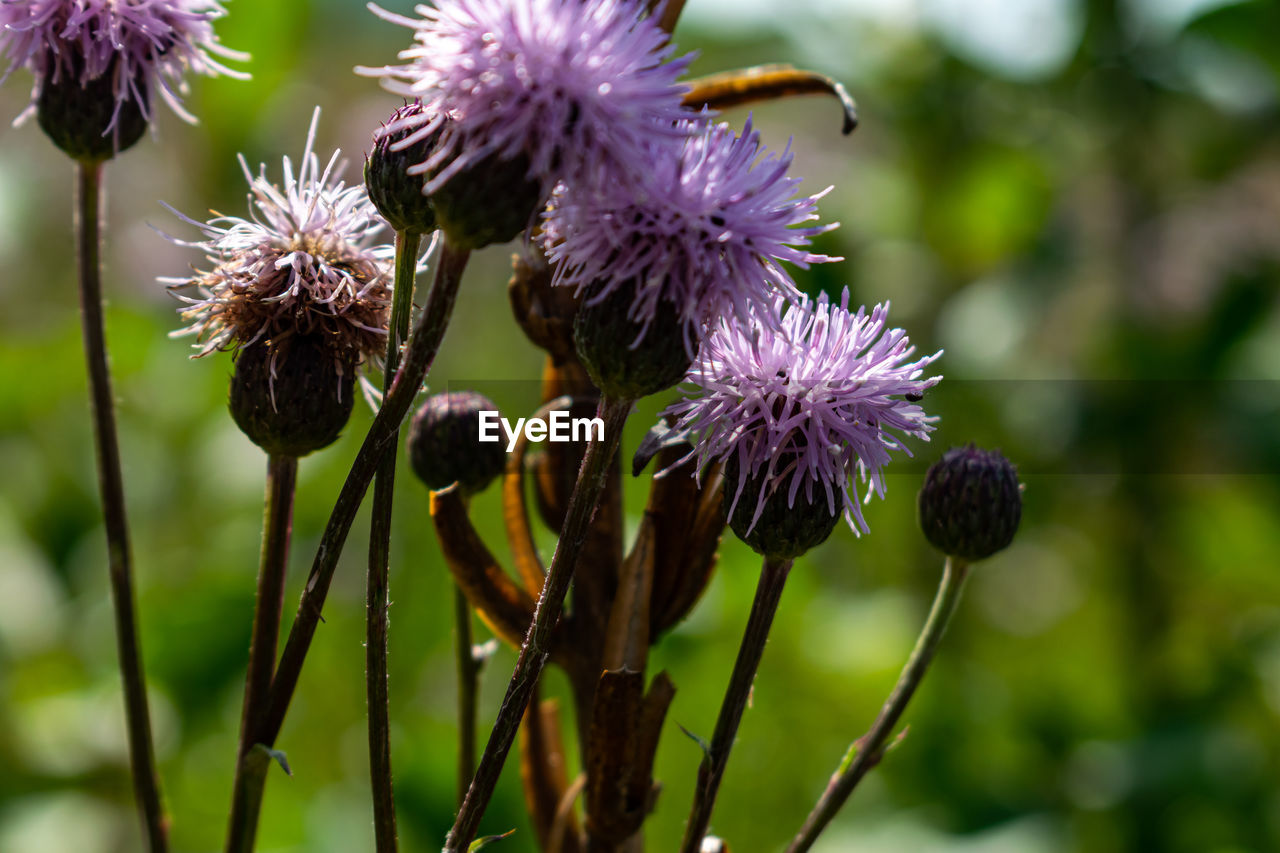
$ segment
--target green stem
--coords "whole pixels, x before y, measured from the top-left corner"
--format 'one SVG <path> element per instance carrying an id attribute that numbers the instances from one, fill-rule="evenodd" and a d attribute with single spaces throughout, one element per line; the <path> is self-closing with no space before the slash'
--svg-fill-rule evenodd
<path id="1" fill-rule="evenodd" d="M 252 734 L 265 707 L 274 669 L 282 614 L 298 463 L 296 457 L 271 453 L 268 458 L 263 529 L 256 602 L 242 712 L 241 729 L 226 850 L 230 853 L 246 853 L 254 848 L 258 814 L 268 761 L 263 753 L 251 755 L 253 744 Z"/>
<path id="2" fill-rule="evenodd" d="M 594 514 L 633 401 L 605 398 L 599 402 L 599 415 L 604 423 L 603 441 L 589 442 L 569 504 L 560 537 L 527 635 L 485 749 L 453 826 L 446 839 L 443 853 L 460 853 L 468 848 L 477 833 L 480 820 L 491 798 L 499 776 L 548 656 L 550 633 L 558 619 L 586 536 L 589 523 Z"/>
<path id="3" fill-rule="evenodd" d="M 481 667 L 474 648 L 470 605 L 464 593 L 455 583 L 454 590 L 455 645 L 458 683 L 457 705 L 459 733 L 458 770 L 458 803 L 461 808 L 475 771 L 476 725 L 478 678 Z"/>
<path id="4" fill-rule="evenodd" d="M 697 853 L 702 847 L 702 842 L 708 828 L 716 797 L 743 714 L 751 694 L 752 685 L 762 657 L 772 623 L 793 561 L 765 557 L 747 624 L 710 744 L 700 765 L 694 799 L 681 848 L 682 853 Z"/>
<path id="5" fill-rule="evenodd" d="M 324 531 L 292 626 L 272 682 L 268 709 L 255 736 L 255 742 L 272 748 L 283 723 L 311 642 L 321 617 L 321 611 L 351 525 L 388 444 L 392 442 L 438 351 L 448 325 L 470 251 L 454 249 L 446 240 L 442 246 L 435 273 L 435 279 L 407 345 L 403 362 L 366 436 L 349 472 Z"/>
<path id="6" fill-rule="evenodd" d="M 103 213 L 102 162 L 78 162 L 75 225 L 79 271 L 79 291 L 84 346 L 87 364 L 98 473 L 108 550 L 108 564 L 119 664 L 122 677 L 129 750 L 134 789 L 149 850 L 156 853 L 168 850 L 167 823 L 162 807 L 159 779 L 156 771 L 144 670 L 136 625 L 131 556 L 113 397 L 106 344 L 101 285 L 100 250 Z"/>
<path id="7" fill-rule="evenodd" d="M 398 425 L 393 431 L 379 463 L 374 487 L 366 591 L 366 677 L 370 766 L 376 848 L 379 853 L 395 853 L 397 843 L 390 742 L 389 699 L 388 690 L 389 559 L 395 471 L 399 445 Z M 421 236 L 418 232 L 402 231 L 395 234 L 395 277 L 384 372 L 384 394 L 389 391 L 400 362 L 401 345 L 408 335 L 418 251 Z"/>
<path id="8" fill-rule="evenodd" d="M 808 850 L 847 800 L 866 773 L 877 765 L 886 751 L 886 744 L 911 698 L 924 676 L 935 654 L 937 647 L 956 608 L 968 573 L 968 564 L 959 558 L 947 557 L 941 582 L 928 617 L 911 655 L 890 695 L 881 710 L 870 731 L 850 747 L 850 752 L 830 780 L 826 789 L 787 849 L 787 853 L 803 853 Z"/>

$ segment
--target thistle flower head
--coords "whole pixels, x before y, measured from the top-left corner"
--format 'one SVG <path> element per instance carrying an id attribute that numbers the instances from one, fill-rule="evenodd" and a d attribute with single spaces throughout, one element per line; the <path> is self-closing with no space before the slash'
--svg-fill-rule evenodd
<path id="1" fill-rule="evenodd" d="M 795 197 L 799 180 L 786 175 L 792 159 L 789 147 L 780 154 L 766 153 L 749 119 L 741 135 L 725 124 L 709 123 L 685 122 L 691 133 L 679 147 L 650 148 L 645 180 L 639 189 L 612 182 L 592 187 L 571 186 L 558 192 L 544 218 L 548 258 L 558 263 L 554 284 L 592 289 L 592 298 L 600 299 L 624 282 L 636 282 L 636 294 L 629 317 L 646 328 L 663 300 L 672 304 L 686 327 L 686 345 L 693 355 L 701 328 L 718 317 L 731 315 L 745 322 L 770 317 L 776 294 L 796 301 L 800 295 L 782 261 L 804 268 L 810 263 L 840 260 L 804 250 L 812 237 L 837 226 L 803 224 L 817 219 L 816 202 L 821 195 Z"/>
<path id="2" fill-rule="evenodd" d="M 210 76 L 225 75 L 246 79 L 248 75 L 225 67 L 219 59 L 247 60 L 248 56 L 219 44 L 211 22 L 227 13 L 216 0 L 0 0 L 0 53 L 10 59 L 3 76 L 24 65 L 36 75 L 31 107 L 20 119 L 33 111 L 43 86 L 74 81 L 83 87 L 109 73 L 115 105 L 108 131 L 113 130 L 123 105 L 130 104 L 150 122 L 154 97 L 158 94 L 183 120 L 196 121 L 182 105 L 185 71 Z"/>
<path id="3" fill-rule="evenodd" d="M 928 471 L 918 497 L 918 509 L 921 528 L 929 542 L 948 555 L 971 561 L 984 559 L 1006 548 L 1011 542 L 1019 526 L 1022 510 L 1022 489 L 1015 466 L 999 451 L 990 451 L 971 445 L 949 449 Z"/>
<path id="4" fill-rule="evenodd" d="M 172 238 L 174 242 L 202 250 L 211 266 L 189 278 L 160 279 L 187 305 L 180 311 L 188 326 L 172 334 L 196 336 L 197 357 L 218 350 L 234 350 L 259 341 L 278 342 L 295 334 L 320 335 L 336 361 L 352 366 L 367 358 L 375 359 L 384 351 L 391 294 L 390 261 L 395 251 L 388 245 L 372 245 L 383 224 L 361 185 L 347 187 L 340 179 L 340 152 L 335 151 L 323 169 L 313 149 L 318 113 L 316 109 L 296 175 L 289 157 L 283 157 L 283 185 L 269 182 L 264 164 L 255 177 L 241 156 L 240 161 L 250 188 L 250 218 L 219 215 L 204 224 L 174 211 L 182 220 L 200 229 L 206 238 L 192 243 Z"/>
<path id="5" fill-rule="evenodd" d="M 644 161 L 644 151 L 654 138 L 678 136 L 675 124 L 684 114 L 677 78 L 688 65 L 688 58 L 666 61 L 673 49 L 640 0 L 438 0 L 435 6 L 417 5 L 418 19 L 395 15 L 370 4 L 373 13 L 414 30 L 415 45 L 398 54 L 407 65 L 356 69 L 363 74 L 381 77 L 385 88 L 408 97 L 422 97 L 427 118 L 418 132 L 425 138 L 449 118 L 435 153 L 416 169 L 429 173 L 427 192 L 433 193 L 460 171 L 493 155 L 502 160 L 527 157 L 529 173 L 548 191 L 565 175 L 597 183 L 606 174 L 616 179 L 634 174 Z"/>
<path id="6" fill-rule="evenodd" d="M 942 377 L 923 378 L 924 370 L 942 353 L 911 360 L 915 350 L 902 329 L 886 330 L 888 303 L 850 313 L 846 288 L 837 307 L 825 295 L 788 306 L 782 298 L 775 300 L 775 311 L 788 310 L 777 324 L 756 319 L 749 325 L 724 317 L 712 328 L 689 375 L 697 393 L 667 410 L 680 418 L 676 426 L 697 433 L 695 448 L 700 469 L 721 458 L 737 471 L 737 482 L 726 482 L 726 494 L 732 494 L 731 516 L 749 478 L 761 487 L 748 530 L 757 524 L 769 496 L 785 493 L 788 506 L 795 506 L 799 495 L 809 504 L 825 504 L 830 516 L 836 517 L 841 503 L 846 521 L 855 532 L 869 532 L 859 503 L 850 489 L 855 474 L 867 487 L 866 499 L 886 491 L 882 470 L 894 449 L 912 455 L 902 436 L 927 440 L 935 421 L 915 401 Z"/>

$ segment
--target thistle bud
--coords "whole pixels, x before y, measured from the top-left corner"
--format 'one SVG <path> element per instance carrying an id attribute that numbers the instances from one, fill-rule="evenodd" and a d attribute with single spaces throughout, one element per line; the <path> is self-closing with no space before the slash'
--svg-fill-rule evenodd
<path id="1" fill-rule="evenodd" d="M 524 231 L 545 199 L 542 183 L 529 177 L 529 161 L 523 154 L 506 160 L 493 155 L 470 164 L 451 177 L 430 195 L 439 228 L 456 248 L 475 250 L 491 244 L 509 242 Z"/>
<path id="2" fill-rule="evenodd" d="M 429 396 L 413 417 L 407 441 L 408 452 L 413 469 L 419 478 L 432 490 L 439 490 L 457 482 L 464 494 L 468 495 L 480 492 L 505 469 L 506 455 L 502 441 L 479 442 L 480 414 L 483 410 L 497 414 L 497 405 L 481 394 L 466 391 Z"/>
<path id="3" fill-rule="evenodd" d="M 1021 517 L 1021 490 L 1015 466 L 997 451 L 987 451 L 971 445 L 949 449 L 927 472 L 918 500 L 921 529 L 930 543 L 948 555 L 971 561 L 987 558 L 1008 546 L 1016 533 Z"/>
<path id="4" fill-rule="evenodd" d="M 270 454 L 299 457 L 334 443 L 347 422 L 353 407 L 355 364 L 342 361 L 319 335 L 295 335 L 278 342 L 258 342 L 241 348 L 238 352 L 231 382 L 229 407 L 236 424 L 256 444 Z"/>
<path id="5" fill-rule="evenodd" d="M 793 559 L 822 543 L 830 536 L 841 516 L 839 500 L 833 510 L 828 503 L 826 489 L 816 485 L 810 499 L 803 484 L 796 492 L 794 502 L 789 504 L 789 480 L 761 473 L 754 476 L 748 473 L 739 493 L 738 489 L 740 469 L 736 453 L 729 457 L 725 467 L 724 503 L 731 528 L 745 543 L 764 556 L 776 559 Z M 762 490 L 771 490 L 762 497 Z"/>
<path id="6" fill-rule="evenodd" d="M 424 176 L 407 174 L 408 168 L 429 159 L 443 129 L 438 128 L 428 136 L 400 149 L 392 148 L 415 132 L 412 120 L 424 114 L 421 102 L 413 102 L 397 109 L 384 127 L 374 134 L 374 147 L 366 160 L 364 174 L 367 193 L 372 203 L 395 231 L 428 234 L 436 229 L 436 218 L 431 199 L 424 194 Z M 407 122 L 411 124 L 387 133 L 384 128 Z"/>
<path id="7" fill-rule="evenodd" d="M 72 58 L 73 68 L 44 79 L 36 101 L 36 115 L 39 126 L 57 147 L 75 160 L 85 162 L 102 162 L 131 147 L 141 139 L 148 125 L 143 108 L 136 99 L 119 100 L 115 90 L 115 78 L 119 65 L 118 60 L 113 60 L 105 73 L 87 81 L 74 65 L 83 63 L 82 59 Z M 139 97 L 146 98 L 146 90 L 142 89 Z"/>
<path id="8" fill-rule="evenodd" d="M 587 289 L 575 318 L 574 337 L 579 357 L 594 383 L 607 395 L 616 399 L 638 399 L 667 389 L 677 384 L 688 372 L 692 359 L 685 344 L 684 326 L 674 305 L 667 300 L 659 299 L 646 323 L 630 317 L 636 298 L 636 284 L 631 280 L 610 288 L 601 296 L 595 287 Z"/>

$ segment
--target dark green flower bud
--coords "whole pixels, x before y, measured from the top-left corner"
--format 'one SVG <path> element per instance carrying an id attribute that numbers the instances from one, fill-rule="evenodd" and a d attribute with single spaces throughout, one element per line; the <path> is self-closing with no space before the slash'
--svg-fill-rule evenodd
<path id="1" fill-rule="evenodd" d="M 98 77 L 81 84 L 79 66 L 84 60 L 71 56 L 70 67 L 63 67 L 60 74 L 50 74 L 41 82 L 36 113 L 38 124 L 55 145 L 75 160 L 85 162 L 99 162 L 107 160 L 137 143 L 146 131 L 148 123 L 138 102 L 132 98 L 118 101 L 114 89 L 114 80 L 118 62 L 114 59 L 105 72 Z M 146 97 L 146 87 L 139 87 L 138 97 Z"/>
<path id="2" fill-rule="evenodd" d="M 366 160 L 364 174 L 367 193 L 372 203 L 395 231 L 428 234 L 436 229 L 436 218 L 431 199 L 424 194 L 424 176 L 407 174 L 409 167 L 425 162 L 431 155 L 442 131 L 438 129 L 428 136 L 402 149 L 393 150 L 392 146 L 408 138 L 417 128 L 409 127 L 387 133 L 375 132 L 373 149 Z M 419 101 L 398 108 L 383 127 L 424 114 L 424 109 Z"/>
<path id="3" fill-rule="evenodd" d="M 542 184 L 528 176 L 529 162 L 524 155 L 502 160 L 496 155 L 491 155 L 457 173 L 430 196 L 437 219 L 437 226 L 456 249 L 475 250 L 491 244 L 508 242 L 524 231 L 545 201 Z"/>
<path id="4" fill-rule="evenodd" d="M 918 501 L 921 528 L 930 543 L 948 555 L 971 561 L 981 560 L 998 552 L 1010 544 L 1019 526 L 1022 505 L 1021 490 L 1015 466 L 997 451 L 987 451 L 971 445 L 950 449 L 927 471 Z"/>
<path id="5" fill-rule="evenodd" d="M 803 484 L 797 491 L 793 505 L 788 506 L 790 478 L 768 477 L 761 473 L 760 477 L 748 475 L 729 520 L 730 527 L 745 543 L 764 556 L 776 559 L 794 559 L 828 539 L 841 517 L 842 502 L 837 494 L 834 512 L 828 505 L 826 490 L 815 484 L 812 499 L 807 498 Z M 727 513 L 737 493 L 740 471 L 737 454 L 733 453 L 725 463 L 724 504 Z M 765 498 L 764 506 L 753 528 L 751 524 L 763 488 L 772 488 Z"/>
<path id="6" fill-rule="evenodd" d="M 419 478 L 432 490 L 443 489 L 456 482 L 465 495 L 481 492 L 506 466 L 505 437 L 499 427 L 500 441 L 479 442 L 480 412 L 492 412 L 495 418 L 499 417 L 497 405 L 481 394 L 464 391 L 432 395 L 427 398 L 413 417 L 407 441 L 408 452 L 413 469 Z"/>
<path id="7" fill-rule="evenodd" d="M 296 335 L 277 342 L 258 342 L 241 348 L 237 354 L 230 389 L 229 407 L 236 424 L 252 441 L 268 453 L 299 457 L 329 445 L 338 438 L 350 415 L 354 400 L 355 363 L 340 360 L 322 337 L 315 335 Z"/>
<path id="8" fill-rule="evenodd" d="M 615 399 L 638 399 L 673 387 L 687 374 L 692 362 L 684 342 L 684 327 L 674 306 L 666 299 L 659 299 L 647 329 L 628 316 L 635 299 L 635 283 L 628 281 L 616 286 L 602 298 L 596 300 L 590 287 L 585 293 L 575 318 L 574 337 L 579 358 L 593 381 L 606 395 Z"/>

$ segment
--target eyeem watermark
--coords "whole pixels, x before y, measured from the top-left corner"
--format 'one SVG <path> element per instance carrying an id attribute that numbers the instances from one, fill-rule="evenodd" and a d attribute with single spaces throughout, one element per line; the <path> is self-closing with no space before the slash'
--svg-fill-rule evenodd
<path id="1" fill-rule="evenodd" d="M 552 411 L 547 419 L 537 418 L 517 418 L 513 426 L 509 419 L 500 416 L 498 411 L 487 410 L 479 412 L 478 441 L 483 442 L 497 442 L 502 440 L 498 430 L 500 426 L 507 437 L 506 452 L 512 453 L 522 429 L 527 440 L 534 442 L 550 441 L 555 442 L 604 441 L 604 421 L 600 418 L 571 418 L 568 412 L 563 410 Z"/>

